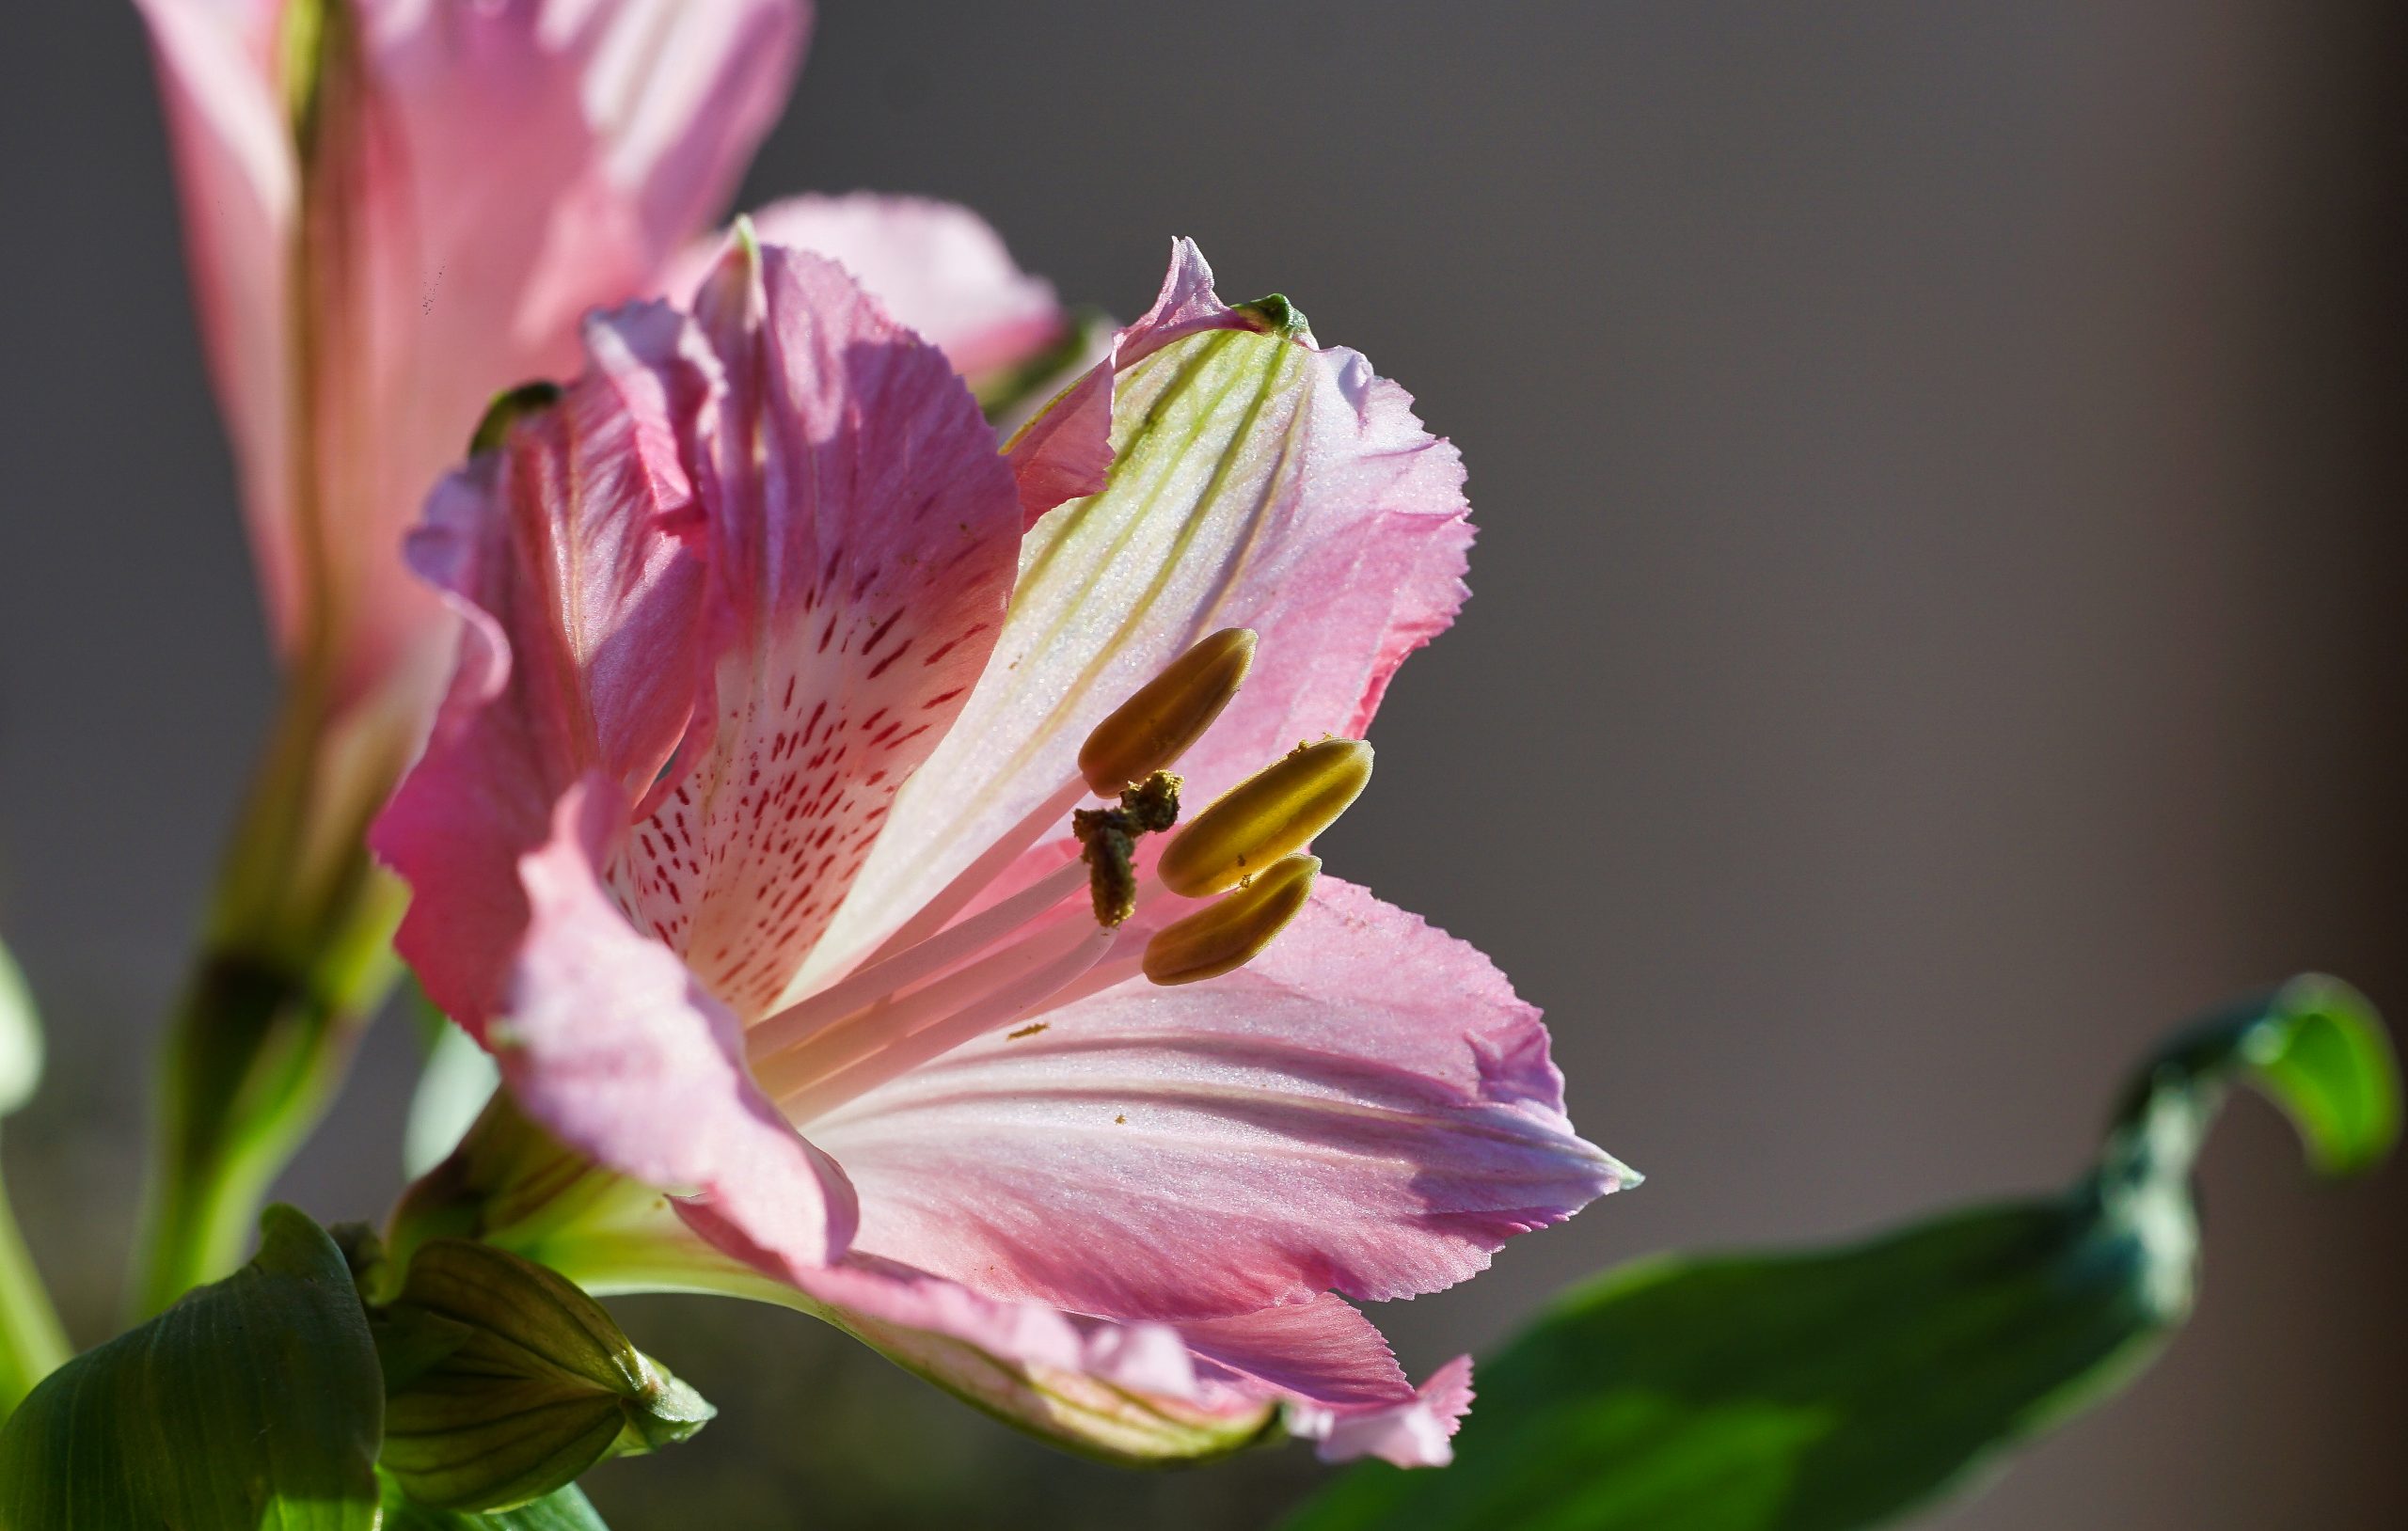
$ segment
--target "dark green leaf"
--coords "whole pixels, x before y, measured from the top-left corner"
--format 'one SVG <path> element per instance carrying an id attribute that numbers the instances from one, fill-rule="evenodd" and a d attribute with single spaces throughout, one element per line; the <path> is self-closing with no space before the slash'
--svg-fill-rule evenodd
<path id="1" fill-rule="evenodd" d="M 1375 1462 L 1353 1471 L 1288 1522 L 1288 1531 L 1841 1531 L 1886 1523 L 1944 1492 L 2000 1454 L 2111 1392 L 2148 1362 L 2188 1314 L 2195 1283 L 2197 1231 L 2188 1182 L 2198 1147 L 2231 1081 L 2254 1084 L 2291 1114 L 2317 1166 L 2343 1171 L 2372 1163 L 2398 1134 L 2398 1081 L 2387 1041 L 2362 998 L 2333 981 L 2309 977 L 2182 1035 L 2143 1068 L 2118 1112 L 2097 1168 L 2059 1197 L 1957 1212 L 1855 1247 L 1799 1255 L 1645 1261 L 1576 1289 L 1477 1375 L 1478 1399 L 1450 1470 L 1409 1475 Z"/>
<path id="2" fill-rule="evenodd" d="M 374 1531 L 378 1492 L 373 1471 L 382 1411 L 381 1383 L 368 1325 L 344 1260 L 330 1238 L 301 1213 L 276 1206 L 261 1217 L 262 1246 L 252 1262 L 224 1281 L 195 1291 L 155 1319 L 61 1367 L 33 1392 L 0 1432 L 0 1527 L 8 1531 L 87 1531 L 166 1527 L 178 1531 Z"/>
<path id="3" fill-rule="evenodd" d="M 571 1485 L 515 1510 L 477 1513 L 433 1509 L 411 1502 L 389 1478 L 385 1485 L 385 1518 L 381 1531 L 609 1531 L 579 1490 Z"/>
<path id="4" fill-rule="evenodd" d="M 439 1508 L 491 1511 L 528 1503 L 569 1484 L 599 1460 L 648 1451 L 689 1438 L 714 1413 L 701 1397 L 634 1349 L 601 1305 L 557 1273 L 485 1244 L 438 1239 L 420 1247 L 410 1260 L 401 1294 L 378 1318 L 376 1337 L 386 1368 L 388 1400 L 382 1465 L 415 1502 Z"/>

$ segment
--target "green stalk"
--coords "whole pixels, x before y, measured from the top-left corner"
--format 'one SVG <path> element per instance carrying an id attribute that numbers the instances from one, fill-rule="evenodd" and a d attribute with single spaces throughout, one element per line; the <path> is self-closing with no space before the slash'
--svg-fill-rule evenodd
<path id="1" fill-rule="evenodd" d="M 365 826 L 393 778 L 382 750 L 363 760 L 343 747 L 350 729 L 329 732 L 304 679 L 289 697 L 222 876 L 215 917 L 164 1042 L 154 1156 L 129 1302 L 135 1317 L 147 1318 L 193 1287 L 220 1278 L 238 1266 L 272 1182 L 319 1123 L 346 1074 L 358 1036 L 399 974 L 388 944 L 405 900 L 399 884 L 372 864 L 364 845 Z"/>
<path id="2" fill-rule="evenodd" d="M 4 1421 L 39 1381 L 71 1357 L 72 1349 L 18 1228 L 4 1185 L 0 1185 L 0 1421 Z"/>

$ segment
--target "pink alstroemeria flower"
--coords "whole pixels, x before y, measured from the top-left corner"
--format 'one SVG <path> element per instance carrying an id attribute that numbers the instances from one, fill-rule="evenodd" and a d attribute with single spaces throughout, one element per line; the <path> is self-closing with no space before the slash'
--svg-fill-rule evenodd
<path id="1" fill-rule="evenodd" d="M 1244 626 L 1259 637 L 1243 689 L 1174 763 L 1198 805 L 1322 734 L 1359 735 L 1402 658 L 1452 621 L 1469 533 L 1457 457 L 1354 352 L 1320 349 L 1283 300 L 1230 309 L 1183 241 L 1156 307 L 1004 453 L 945 360 L 826 260 L 738 238 L 701 285 L 693 317 L 642 304 L 591 320 L 584 374 L 436 493 L 412 558 L 467 617 L 467 639 L 432 742 L 375 829 L 375 846 L 416 891 L 400 942 L 431 995 L 497 1055 L 512 1093 L 404 1202 L 390 1244 L 466 1231 L 550 1260 L 595 1290 L 719 1288 L 816 1312 L 995 1413 L 1100 1453 L 1140 1460 L 1226 1451 L 1282 1423 L 1329 1455 L 1440 1463 L 1470 1392 L 1463 1360 L 1415 1388 L 1354 1304 L 1437 1290 L 1476 1273 L 1512 1235 L 1554 1223 L 1632 1176 L 1571 1129 L 1541 1021 L 1480 954 L 1359 890 L 1324 878 L 1276 939 L 1259 931 L 1241 968 L 1194 983 L 1154 983 L 1144 956 L 1172 922 L 1213 907 L 1172 892 L 1178 834 L 1139 840 L 1132 917 L 1101 923 L 1070 828 L 1090 733 L 1207 635 Z M 600 1171 L 530 1146 L 518 1111 Z"/>

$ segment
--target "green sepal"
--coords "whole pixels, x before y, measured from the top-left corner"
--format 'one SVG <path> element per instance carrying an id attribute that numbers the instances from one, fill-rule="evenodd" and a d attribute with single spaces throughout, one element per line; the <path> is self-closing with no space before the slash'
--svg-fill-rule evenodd
<path id="1" fill-rule="evenodd" d="M 491 1246 L 460 1239 L 436 1239 L 414 1252 L 397 1300 L 380 1312 L 375 1324 L 388 1395 L 382 1466 L 414 1502 L 434 1508 L 484 1511 L 513 1508 L 552 1493 L 607 1457 L 644 1453 L 689 1439 L 715 1413 L 699 1395 L 635 1349 L 600 1304 L 557 1273 Z"/>
<path id="2" fill-rule="evenodd" d="M 988 420 L 1001 428 L 1018 423 L 1018 416 L 1076 381 L 1084 371 L 1078 364 L 1101 350 L 1116 327 L 1097 310 L 1082 309 L 1073 314 L 1057 340 L 1041 352 L 1012 366 L 989 371 L 966 380 Z"/>
<path id="3" fill-rule="evenodd" d="M 1250 321 L 1259 332 L 1283 339 L 1309 340 L 1311 334 L 1309 323 L 1304 313 L 1285 294 L 1272 293 L 1262 298 L 1235 306 L 1232 312 Z"/>
<path id="4" fill-rule="evenodd" d="M 344 1259 L 328 1235 L 300 1212 L 278 1205 L 262 1214 L 260 1253 L 234 1275 L 191 1293 L 153 1320 L 67 1364 L 36 1388 L 0 1431 L 0 1526 L 8 1531 L 90 1531 L 102 1527 L 171 1527 L 178 1531 L 374 1531 L 379 1516 L 374 1464 L 384 1401 L 374 1348 Z"/>
<path id="5" fill-rule="evenodd" d="M 1649 1259 L 1576 1288 L 1477 1374 L 1478 1398 L 1448 1472 L 1415 1475 L 1373 1463 L 1354 1470 L 1287 1522 L 1285 1531 L 1464 1531 L 1505 1525 L 1563 1531 L 1840 1531 L 1889 1523 L 1976 1477 L 2007 1451 L 2109 1396 L 2155 1357 L 2190 1313 L 2200 1246 L 2188 1179 L 2206 1131 L 2232 1082 L 2250 1083 L 2287 1110 L 2319 1168 L 2361 1169 L 2380 1157 L 2398 1133 L 2398 1079 L 2389 1046 L 2363 998 L 2330 979 L 2304 978 L 2178 1037 L 2142 1067 L 2116 1114 L 2096 1168 L 2058 1196 L 1953 1212 L 1849 1248 L 1753 1256 Z"/>
<path id="6" fill-rule="evenodd" d="M 500 447 L 514 424 L 556 406 L 565 395 L 561 386 L 548 380 L 534 380 L 494 395 L 470 437 L 468 456 L 478 456 Z"/>
<path id="7" fill-rule="evenodd" d="M 579 1490 L 571 1485 L 515 1509 L 485 1513 L 435 1509 L 412 1501 L 388 1476 L 384 1480 L 384 1517 L 380 1531 L 608 1531 L 608 1527 Z"/>

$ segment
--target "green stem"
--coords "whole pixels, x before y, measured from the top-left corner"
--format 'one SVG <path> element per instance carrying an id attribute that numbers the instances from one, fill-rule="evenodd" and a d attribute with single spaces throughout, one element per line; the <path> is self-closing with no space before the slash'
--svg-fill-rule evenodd
<path id="1" fill-rule="evenodd" d="M 221 878 L 216 911 L 195 971 L 164 1038 L 156 1140 L 129 1303 L 135 1318 L 148 1318 L 196 1286 L 218 1279 L 240 1264 L 260 1208 L 274 1180 L 324 1116 L 347 1071 L 358 1035 L 399 973 L 388 944 L 404 901 L 398 884 L 372 864 L 363 844 L 365 823 L 393 779 L 392 750 L 351 748 L 357 741 L 324 727 L 314 687 L 302 681 L 289 697 Z"/>
<path id="2" fill-rule="evenodd" d="M 37 1383 L 71 1357 L 73 1350 L 22 1237 L 8 1200 L 5 1186 L 0 1186 L 0 1421 L 4 1421 Z"/>

